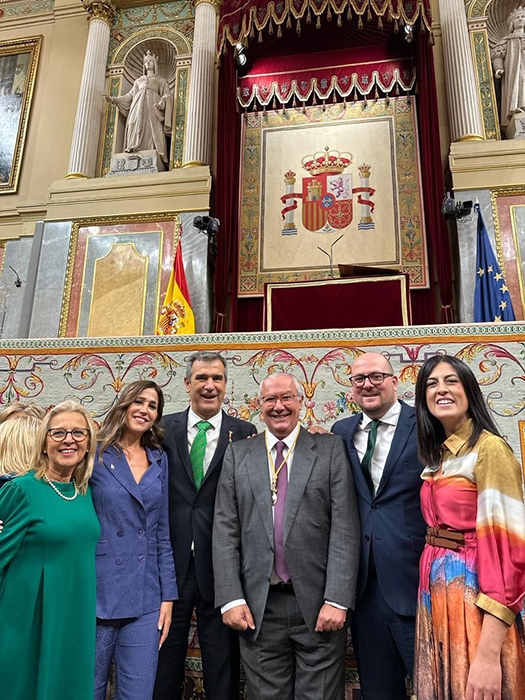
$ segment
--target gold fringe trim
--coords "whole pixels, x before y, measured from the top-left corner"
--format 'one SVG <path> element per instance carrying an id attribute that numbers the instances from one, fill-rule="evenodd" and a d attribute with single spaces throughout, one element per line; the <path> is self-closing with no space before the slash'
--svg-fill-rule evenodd
<path id="1" fill-rule="evenodd" d="M 432 18 L 428 0 L 398 0 L 394 10 L 393 0 L 389 0 L 385 3 L 374 0 L 325 0 L 317 5 L 313 0 L 304 0 L 300 6 L 296 7 L 292 0 L 283 0 L 278 12 L 275 0 L 270 0 L 265 7 L 249 6 L 236 26 L 237 30 L 234 34 L 233 26 L 228 23 L 222 24 L 228 16 L 221 18 L 221 27 L 218 48 L 219 55 L 226 51 L 226 44 L 234 46 L 239 42 L 243 43 L 247 37 L 254 38 L 257 31 L 259 43 L 263 41 L 263 30 L 268 30 L 269 35 L 273 34 L 275 25 L 278 37 L 282 35 L 282 24 L 290 30 L 292 18 L 296 20 L 296 29 L 300 34 L 300 20 L 305 18 L 308 25 L 312 23 L 312 12 L 316 19 L 316 26 L 321 27 L 321 17 L 326 16 L 327 22 L 332 19 L 334 13 L 337 17 L 337 26 L 342 27 L 341 16 L 346 12 L 347 21 L 352 21 L 353 13 L 359 18 L 358 23 L 359 28 L 363 28 L 363 16 L 366 15 L 366 20 L 371 21 L 375 15 L 378 19 L 378 26 L 382 28 L 383 20 L 394 21 L 396 30 L 398 26 L 408 23 L 413 24 L 420 18 L 421 31 L 427 30 L 432 36 Z M 405 8 L 406 5 L 416 5 L 409 14 Z M 230 14 L 237 16 L 236 12 Z"/>

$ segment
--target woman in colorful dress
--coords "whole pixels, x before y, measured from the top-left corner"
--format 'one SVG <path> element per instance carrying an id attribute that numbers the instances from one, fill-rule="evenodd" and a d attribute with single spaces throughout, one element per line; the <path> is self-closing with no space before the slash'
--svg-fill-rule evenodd
<path id="1" fill-rule="evenodd" d="M 162 391 L 154 382 L 141 380 L 126 386 L 108 414 L 100 431 L 97 457 L 91 481 L 94 505 L 101 524 L 101 534 L 96 556 L 97 588 L 97 610 L 95 700 L 105 699 L 111 659 L 115 662 L 117 700 L 152 700 L 159 650 L 170 629 L 173 601 L 178 597 L 173 555 L 170 542 L 168 516 L 168 481 L 167 458 L 161 447 L 163 431 L 160 427 L 164 401 Z"/>
<path id="2" fill-rule="evenodd" d="M 31 464 L 33 470 L 6 483 L 0 491 L 0 515 L 5 524 L 0 535 L 0 696 L 6 700 L 92 700 L 95 653 L 95 552 L 100 530 L 88 485 L 92 469 L 96 444 L 95 426 L 86 410 L 76 402 L 68 401 L 55 406 L 43 420 L 38 432 Z"/>
<path id="3" fill-rule="evenodd" d="M 421 557 L 414 683 L 414 695 L 417 700 L 525 700 L 525 639 L 521 612 L 525 588 L 525 513 L 521 467 L 491 418 L 476 380 L 470 368 L 455 357 L 439 355 L 428 359 L 421 368 L 416 385 L 416 405 L 420 460 L 425 466 L 421 493 L 422 511 L 428 526 L 427 544 Z"/>

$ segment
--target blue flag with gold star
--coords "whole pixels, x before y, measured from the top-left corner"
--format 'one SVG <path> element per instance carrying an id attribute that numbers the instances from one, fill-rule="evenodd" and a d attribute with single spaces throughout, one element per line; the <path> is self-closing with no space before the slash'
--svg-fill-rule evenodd
<path id="1" fill-rule="evenodd" d="M 474 207 L 478 217 L 477 226 L 476 282 L 474 298 L 474 322 L 499 322 L 516 320 L 511 299 L 505 280 L 493 250 L 481 212 L 480 206 L 477 202 Z"/>

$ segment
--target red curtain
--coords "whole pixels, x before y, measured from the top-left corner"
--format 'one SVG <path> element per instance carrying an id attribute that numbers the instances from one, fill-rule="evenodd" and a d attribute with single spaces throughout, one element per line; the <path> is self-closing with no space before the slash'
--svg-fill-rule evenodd
<path id="1" fill-rule="evenodd" d="M 437 124 L 438 107 L 435 78 L 433 50 L 427 33 L 420 33 L 416 42 L 418 115 L 422 176 L 423 197 L 425 205 L 425 219 L 427 239 L 432 256 L 428 258 L 430 266 L 434 263 L 441 304 L 440 323 L 450 323 L 456 321 L 452 305 L 453 301 L 452 263 L 448 228 L 441 212 L 441 206 L 445 192 L 439 138 L 439 131 Z M 421 316 L 421 306 L 433 306 L 433 299 L 426 299 L 423 292 L 418 291 L 411 294 L 414 320 Z M 421 323 L 435 322 L 433 313 L 427 321 Z"/>
<path id="2" fill-rule="evenodd" d="M 241 120 L 236 95 L 236 64 L 231 53 L 222 57 L 219 77 L 217 143 L 217 165 L 215 207 L 215 214 L 221 222 L 219 235 L 215 279 L 215 309 L 214 332 L 225 332 L 236 327 L 235 316 L 237 307 L 234 301 L 237 287 L 239 238 L 238 232 L 239 190 L 239 178 L 241 135 Z M 225 322 L 230 291 L 232 300 L 230 307 L 230 328 L 225 328 Z"/>

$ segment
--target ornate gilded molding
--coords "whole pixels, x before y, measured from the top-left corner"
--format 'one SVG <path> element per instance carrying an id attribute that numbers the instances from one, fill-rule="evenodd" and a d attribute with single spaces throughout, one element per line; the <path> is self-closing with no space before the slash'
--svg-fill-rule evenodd
<path id="1" fill-rule="evenodd" d="M 182 67 L 177 70 L 175 93 L 175 106 L 174 122 L 172 134 L 172 168 L 180 168 L 183 164 L 184 137 L 186 127 L 187 105 L 188 91 L 190 70 L 189 67 Z"/>
<path id="2" fill-rule="evenodd" d="M 471 33 L 471 41 L 473 50 L 476 74 L 480 99 L 482 119 L 486 139 L 500 139 L 500 133 L 497 103 L 494 88 L 488 39 L 486 27 Z"/>
<path id="3" fill-rule="evenodd" d="M 74 281 L 74 275 L 80 229 L 87 227 L 112 226 L 127 224 L 134 224 L 164 221 L 174 221 L 174 250 L 178 237 L 178 232 L 180 228 L 180 212 L 168 211 L 160 213 L 135 214 L 120 216 L 108 216 L 77 220 L 72 222 L 72 227 L 67 260 L 63 295 L 60 316 L 58 335 L 61 339 L 67 337 L 68 320 Z M 157 308 L 160 294 L 160 285 L 157 287 Z"/>
<path id="4" fill-rule="evenodd" d="M 103 177 L 108 173 L 111 167 L 111 161 L 113 150 L 115 131 L 117 120 L 117 110 L 116 106 L 112 104 L 108 104 L 106 110 L 106 124 L 103 130 L 104 135 L 102 147 L 102 152 L 100 155 L 100 176 Z M 117 97 L 119 95 L 121 80 L 121 76 L 111 77 L 109 92 L 108 94 L 113 97 Z"/>
<path id="5" fill-rule="evenodd" d="M 498 197 L 517 196 L 525 196 L 525 187 L 519 187 L 501 188 L 496 188 L 490 191 L 496 247 L 496 254 L 500 268 L 505 278 L 507 278 L 507 274 L 503 246 L 501 225 L 499 220 L 498 201 Z M 525 293 L 523 276 L 520 272 L 522 268 L 522 262 L 520 252 L 520 246 L 517 236 L 519 235 L 514 216 L 512 212 L 513 223 L 512 228 L 512 237 L 514 241 L 514 250 L 516 257 L 516 265 L 518 272 L 518 282 L 522 304 L 525 305 Z"/>
<path id="6" fill-rule="evenodd" d="M 89 16 L 89 20 L 94 19 L 99 19 L 111 26 L 117 15 L 117 7 L 109 0 L 81 0 L 83 6 Z"/>

